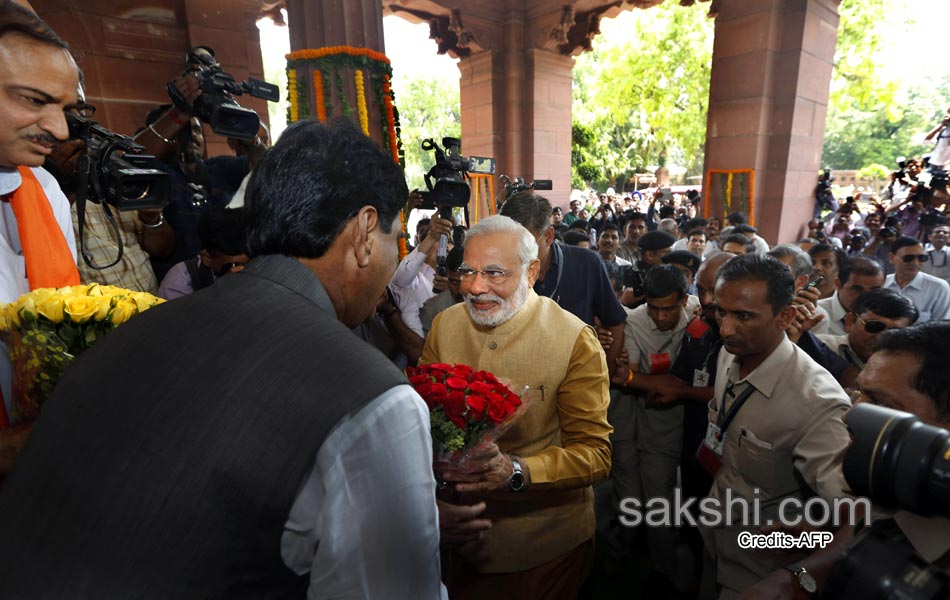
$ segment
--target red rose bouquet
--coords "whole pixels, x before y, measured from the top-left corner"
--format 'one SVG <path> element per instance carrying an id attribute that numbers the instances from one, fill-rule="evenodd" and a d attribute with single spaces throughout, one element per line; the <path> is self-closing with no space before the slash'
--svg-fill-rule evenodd
<path id="1" fill-rule="evenodd" d="M 514 392 L 491 373 L 484 371 L 475 371 L 469 366 L 461 364 L 451 365 L 439 363 L 407 368 L 410 383 L 429 407 L 431 428 L 435 451 L 439 461 L 457 463 L 463 461 L 469 450 L 483 443 L 496 440 L 525 408 L 521 395 Z"/>

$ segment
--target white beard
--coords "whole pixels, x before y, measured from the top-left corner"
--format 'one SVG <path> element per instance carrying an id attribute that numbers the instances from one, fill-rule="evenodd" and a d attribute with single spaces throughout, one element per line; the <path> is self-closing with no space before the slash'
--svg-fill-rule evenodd
<path id="1" fill-rule="evenodd" d="M 477 325 L 492 327 L 498 326 L 510 320 L 526 303 L 530 289 L 526 271 L 522 276 L 518 287 L 509 298 L 504 299 L 491 292 L 487 292 L 479 295 L 466 294 L 464 300 L 471 318 Z M 473 299 L 483 302 L 488 301 L 496 302 L 499 307 L 492 312 L 487 312 L 476 309 L 472 303 Z"/>

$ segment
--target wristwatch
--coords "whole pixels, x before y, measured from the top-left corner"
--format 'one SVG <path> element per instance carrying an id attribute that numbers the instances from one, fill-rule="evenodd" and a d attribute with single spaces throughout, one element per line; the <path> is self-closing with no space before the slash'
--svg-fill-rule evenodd
<path id="1" fill-rule="evenodd" d="M 517 458 L 512 456 L 510 459 L 512 464 L 513 472 L 509 478 L 508 484 L 511 491 L 516 492 L 520 491 L 525 488 L 526 481 L 522 466 L 520 464 Z"/>
<path id="2" fill-rule="evenodd" d="M 800 587 L 811 596 L 817 592 L 817 584 L 813 576 L 802 566 L 798 564 L 794 564 L 785 567 L 785 569 L 792 573 L 797 579 Z"/>

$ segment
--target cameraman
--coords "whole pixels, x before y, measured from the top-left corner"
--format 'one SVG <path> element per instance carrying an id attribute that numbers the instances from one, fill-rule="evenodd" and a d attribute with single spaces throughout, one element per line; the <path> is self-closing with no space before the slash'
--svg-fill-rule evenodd
<path id="1" fill-rule="evenodd" d="M 41 167 L 55 144 L 68 138 L 68 129 L 64 113 L 77 105 L 80 72 L 65 43 L 34 13 L 10 0 L 0 0 L 0 305 L 12 302 L 32 289 L 79 284 L 80 280 L 76 264 L 76 249 L 67 200 L 54 178 Z M 0 447 L 0 477 L 9 469 L 28 427 L 9 429 L 8 412 L 12 398 L 12 371 L 5 346 L 0 344 Z"/>
<path id="2" fill-rule="evenodd" d="M 928 141 L 932 139 L 936 136 L 936 144 L 930 158 L 929 164 L 933 167 L 945 169 L 950 162 L 950 110 L 943 115 L 940 123 L 925 136 L 924 141 Z"/>
<path id="3" fill-rule="evenodd" d="M 950 321 L 932 321 L 901 329 L 892 329 L 881 334 L 874 352 L 858 378 L 859 393 L 855 402 L 867 402 L 914 414 L 926 424 L 950 429 L 950 375 L 945 364 L 946 356 L 950 355 Z M 765 598 L 803 598 L 799 580 L 792 572 L 802 567 L 816 582 L 819 593 L 824 590 L 824 584 L 834 564 L 853 537 L 853 530 L 843 525 L 835 533 L 834 544 L 813 554 L 799 563 L 774 572 L 740 596 L 741 600 Z M 897 511 L 884 520 L 875 520 L 874 528 L 886 524 L 891 518 L 900 530 L 902 539 L 895 539 L 894 543 L 909 544 L 927 561 L 950 573 L 950 520 L 943 518 L 927 518 L 904 511 Z"/>
<path id="4" fill-rule="evenodd" d="M 193 114 L 193 106 L 202 93 L 197 77 L 193 71 L 194 65 L 189 65 L 188 70 L 170 84 L 184 101 L 158 106 L 147 115 L 145 127 L 136 133 L 134 140 L 162 162 L 162 167 L 171 177 L 168 203 L 163 212 L 163 217 L 175 232 L 174 250 L 167 258 L 151 258 L 156 277 L 160 281 L 174 264 L 194 257 L 200 250 L 197 230 L 200 217 L 208 207 L 222 208 L 228 205 L 250 168 L 248 156 L 221 156 L 205 159 L 205 141 L 201 122 Z"/>

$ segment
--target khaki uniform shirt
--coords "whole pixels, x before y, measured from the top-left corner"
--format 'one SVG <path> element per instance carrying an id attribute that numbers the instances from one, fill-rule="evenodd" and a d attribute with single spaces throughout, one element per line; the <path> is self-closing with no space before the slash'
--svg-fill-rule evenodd
<path id="1" fill-rule="evenodd" d="M 701 529 L 708 550 L 717 562 L 717 580 L 724 588 L 721 598 L 732 598 L 773 571 L 801 559 L 799 555 L 739 548 L 737 537 L 744 529 L 756 535 L 769 518 L 777 521 L 779 503 L 786 498 L 806 498 L 808 490 L 802 489 L 801 482 L 832 506 L 833 499 L 847 496 L 841 462 L 850 440 L 843 418 L 851 405 L 848 396 L 831 375 L 785 337 L 768 358 L 741 380 L 736 357 L 723 348 L 719 356 L 714 398 L 709 403 L 709 422 L 717 423 L 728 383 L 732 385 L 736 397 L 750 385 L 756 389 L 735 417 L 726 433 L 721 467 L 716 476 L 710 494 L 727 511 L 726 491 L 731 490 L 731 496 L 760 501 L 760 523 L 741 527 L 741 511 L 732 505 L 733 525 Z M 785 514 L 792 518 L 796 513 L 789 508 Z"/>
<path id="2" fill-rule="evenodd" d="M 501 451 L 519 456 L 530 472 L 531 484 L 523 493 L 493 492 L 484 498 L 488 506 L 485 515 L 494 524 L 481 541 L 462 546 L 458 553 L 482 573 L 522 572 L 566 553 L 593 537 L 595 525 L 592 484 L 606 477 L 610 468 L 610 428 L 606 416 L 609 399 L 609 378 L 605 356 L 594 330 L 550 300 L 531 291 L 525 305 L 508 321 L 494 328 L 474 325 L 464 304 L 458 304 L 439 313 L 435 318 L 419 363 L 461 363 L 508 380 L 515 386 L 528 386 L 531 405 L 498 441 Z M 479 500 L 465 497 L 464 504 Z"/>

